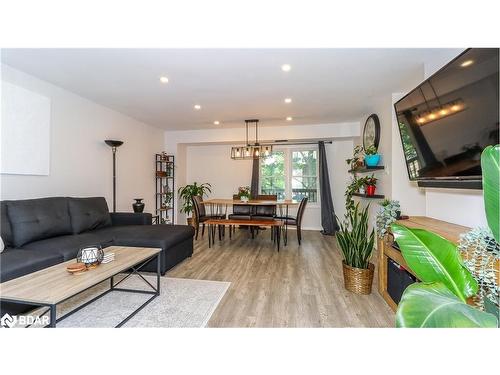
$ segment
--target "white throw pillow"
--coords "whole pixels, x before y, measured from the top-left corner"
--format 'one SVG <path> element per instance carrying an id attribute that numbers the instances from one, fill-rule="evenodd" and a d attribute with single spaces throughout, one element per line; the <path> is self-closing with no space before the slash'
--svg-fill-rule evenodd
<path id="1" fill-rule="evenodd" d="M 3 240 L 0 235 L 0 254 L 4 249 L 5 247 L 4 244 Z"/>

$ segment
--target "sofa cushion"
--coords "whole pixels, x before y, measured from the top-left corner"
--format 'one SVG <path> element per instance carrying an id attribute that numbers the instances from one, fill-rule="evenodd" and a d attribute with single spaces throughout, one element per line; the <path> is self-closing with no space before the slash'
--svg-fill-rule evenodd
<path id="1" fill-rule="evenodd" d="M 24 248 L 45 253 L 56 254 L 62 256 L 64 261 L 70 260 L 76 257 L 80 248 L 92 245 L 99 245 L 104 248 L 113 244 L 113 239 L 112 234 L 101 231 L 100 230 L 74 235 L 68 235 L 50 238 L 30 243 L 24 246 Z"/>
<path id="2" fill-rule="evenodd" d="M 13 246 L 13 238 L 11 226 L 7 213 L 7 202 L 9 201 L 1 201 L 0 204 L 0 224 L 1 236 L 4 242 L 6 247 L 11 246 Z"/>
<path id="3" fill-rule="evenodd" d="M 113 234 L 114 245 L 123 246 L 146 247 L 160 247 L 164 249 L 167 249 L 187 239 L 192 239 L 194 234 L 194 230 L 192 226 L 184 225 L 128 225 L 103 229 Z"/>
<path id="4" fill-rule="evenodd" d="M 13 237 L 13 243 L 15 247 L 19 247 L 30 242 L 51 237 L 72 233 L 71 223 L 68 208 L 68 199 L 63 197 L 55 197 L 53 198 L 48 198 L 24 200 L 10 201 L 6 202 L 7 208 L 7 214 L 10 221 Z"/>
<path id="5" fill-rule="evenodd" d="M 111 225 L 111 218 L 106 201 L 103 197 L 93 197 L 89 198 L 69 198 L 69 210 L 71 218 L 71 222 L 73 233 L 76 234 L 97 229 Z"/>
<path id="6" fill-rule="evenodd" d="M 55 253 L 48 253 L 31 250 L 14 248 L 8 248 L 0 254 L 0 282 L 4 282 L 24 275 L 30 273 L 49 267 L 62 262 L 63 258 L 62 255 Z"/>

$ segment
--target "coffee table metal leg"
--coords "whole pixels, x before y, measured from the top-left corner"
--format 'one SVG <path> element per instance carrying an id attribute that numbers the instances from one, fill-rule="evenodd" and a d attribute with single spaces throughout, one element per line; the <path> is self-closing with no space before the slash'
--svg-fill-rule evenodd
<path id="1" fill-rule="evenodd" d="M 161 258 L 160 256 L 161 252 L 159 252 L 157 256 L 157 291 L 156 295 L 159 296 L 160 294 L 161 275 Z"/>
<path id="2" fill-rule="evenodd" d="M 55 328 L 56 326 L 56 320 L 57 322 L 56 315 L 56 305 L 54 304 L 49 306 L 50 310 L 50 323 L 49 327 L 51 328 Z"/>

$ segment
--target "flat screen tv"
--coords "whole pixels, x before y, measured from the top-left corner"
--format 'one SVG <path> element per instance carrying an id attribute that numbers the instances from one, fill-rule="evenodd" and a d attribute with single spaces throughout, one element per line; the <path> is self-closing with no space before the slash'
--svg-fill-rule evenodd
<path id="1" fill-rule="evenodd" d="M 480 155 L 485 146 L 499 143 L 499 49 L 487 48 L 473 48 L 465 51 L 401 99 L 395 103 L 395 110 L 407 168 L 410 180 L 418 181 L 420 186 L 481 188 L 481 174 Z"/>

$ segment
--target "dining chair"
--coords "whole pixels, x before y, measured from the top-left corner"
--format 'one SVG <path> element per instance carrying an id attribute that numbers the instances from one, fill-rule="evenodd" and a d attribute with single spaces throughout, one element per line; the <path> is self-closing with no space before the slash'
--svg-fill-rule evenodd
<path id="1" fill-rule="evenodd" d="M 194 196 L 192 199 L 194 211 L 194 217 L 193 217 L 195 229 L 195 239 L 198 240 L 199 225 L 202 224 L 202 238 L 205 230 L 205 222 L 210 219 L 225 219 L 225 214 L 207 214 L 205 206 L 203 203 L 203 198 L 200 196 Z"/>
<path id="2" fill-rule="evenodd" d="M 254 211 L 251 216 L 252 219 L 261 220 L 269 219 L 273 219 L 276 215 L 276 205 L 266 205 L 258 206 L 258 205 L 254 207 Z M 277 201 L 277 195 L 257 195 L 254 200 L 273 201 Z"/>
<path id="3" fill-rule="evenodd" d="M 252 207 L 252 206 L 247 205 L 243 205 L 233 204 L 233 213 L 228 215 L 229 220 L 230 219 L 251 219 Z M 238 195 L 233 195 L 233 200 L 238 200 L 240 199 Z"/>
<path id="4" fill-rule="evenodd" d="M 301 238 L 302 240 L 301 231 L 301 225 L 304 212 L 308 199 L 307 197 L 304 197 L 301 201 L 298 208 L 297 215 L 296 217 L 290 216 L 277 216 L 276 219 L 285 220 L 287 225 L 295 226 L 296 227 L 298 243 L 301 244 Z"/>

